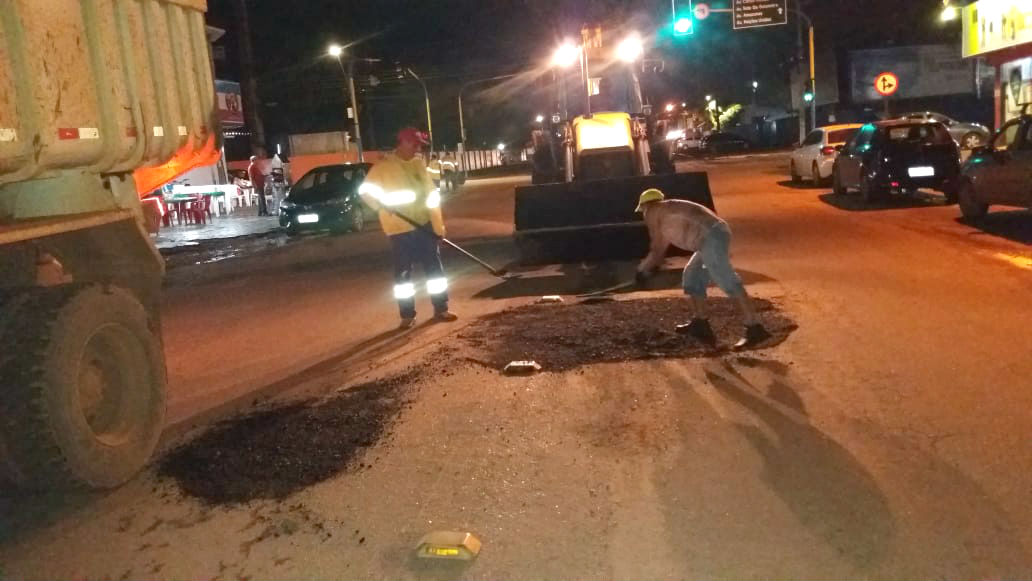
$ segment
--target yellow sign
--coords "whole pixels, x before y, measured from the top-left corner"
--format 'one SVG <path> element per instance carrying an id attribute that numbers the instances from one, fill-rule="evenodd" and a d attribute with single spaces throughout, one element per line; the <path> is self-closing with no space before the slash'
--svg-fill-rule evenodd
<path id="1" fill-rule="evenodd" d="M 962 8 L 963 28 L 963 57 L 976 56 L 999 50 L 1032 42 L 1032 0 L 981 0 Z"/>
<path id="2" fill-rule="evenodd" d="M 897 76 L 890 72 L 884 72 L 877 77 L 874 83 L 875 88 L 878 93 L 883 96 L 890 96 L 899 90 L 899 82 Z"/>

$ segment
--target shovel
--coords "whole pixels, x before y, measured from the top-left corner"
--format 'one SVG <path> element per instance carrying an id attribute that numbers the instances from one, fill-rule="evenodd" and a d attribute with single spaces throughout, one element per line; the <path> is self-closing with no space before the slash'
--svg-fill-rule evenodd
<path id="1" fill-rule="evenodd" d="M 441 242 L 449 246 L 476 263 L 494 276 L 504 280 L 510 280 L 518 277 L 521 275 L 508 273 L 506 269 L 498 269 L 481 259 L 444 237 L 438 235 L 424 225 L 419 224 L 405 215 L 380 205 L 380 209 L 394 216 L 403 220 L 418 229 L 424 230 L 430 233 Z"/>

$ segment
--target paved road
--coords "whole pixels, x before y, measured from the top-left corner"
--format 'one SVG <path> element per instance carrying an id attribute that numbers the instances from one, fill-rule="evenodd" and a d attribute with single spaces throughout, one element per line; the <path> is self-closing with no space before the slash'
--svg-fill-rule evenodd
<path id="1" fill-rule="evenodd" d="M 865 209 L 854 199 L 784 183 L 784 157 L 764 156 L 681 166 L 709 171 L 717 206 L 735 230 L 734 259 L 755 295 L 775 301 L 800 324 L 785 344 L 752 357 L 600 365 L 576 372 L 510 380 L 473 365 L 425 383 L 389 441 L 370 452 L 371 468 L 333 478 L 284 500 L 223 509 L 165 496 L 150 474 L 107 496 L 67 499 L 8 497 L 1 507 L 11 516 L 0 538 L 0 564 L 11 577 L 304 577 L 437 578 L 648 577 L 657 578 L 882 577 L 991 578 L 1032 576 L 1032 230 L 1032 214 L 1002 210 L 977 228 L 956 221 L 957 211 L 932 194 Z M 395 323 L 384 243 L 376 231 L 355 236 L 312 239 L 251 257 L 173 271 L 168 294 L 166 336 L 171 384 L 171 433 L 261 395 L 296 390 L 318 393 L 406 366 L 463 325 L 424 327 L 402 340 L 382 334 Z M 445 207 L 453 235 L 502 264 L 508 255 L 513 178 L 474 183 Z M 538 275 L 516 283 L 500 283 L 453 257 L 455 309 L 468 318 L 526 301 L 556 280 L 571 292 L 579 281 Z M 436 528 L 474 530 L 486 543 L 482 556 L 469 568 L 427 568 L 409 559 L 411 544 L 425 531 Z M 288 521 L 320 524 L 279 536 L 259 533 Z"/>

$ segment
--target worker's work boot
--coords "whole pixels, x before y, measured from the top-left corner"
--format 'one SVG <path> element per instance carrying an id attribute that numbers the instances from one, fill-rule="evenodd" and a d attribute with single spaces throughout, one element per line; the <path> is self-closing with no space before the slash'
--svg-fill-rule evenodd
<path id="1" fill-rule="evenodd" d="M 744 350 L 755 346 L 772 337 L 772 336 L 762 325 L 757 323 L 746 327 L 745 336 L 733 346 L 735 350 Z"/>
<path id="2" fill-rule="evenodd" d="M 415 318 L 403 318 L 400 323 L 398 327 L 399 330 L 406 330 L 410 329 L 414 326 L 415 322 Z"/>
<path id="3" fill-rule="evenodd" d="M 677 333 L 689 335 L 702 342 L 709 345 L 716 345 L 716 337 L 707 319 L 699 318 L 693 318 L 691 322 L 687 324 L 678 325 L 675 329 Z"/>
<path id="4" fill-rule="evenodd" d="M 434 320 L 437 322 L 453 322 L 457 320 L 458 316 L 454 314 L 449 311 L 442 311 L 434 315 Z"/>

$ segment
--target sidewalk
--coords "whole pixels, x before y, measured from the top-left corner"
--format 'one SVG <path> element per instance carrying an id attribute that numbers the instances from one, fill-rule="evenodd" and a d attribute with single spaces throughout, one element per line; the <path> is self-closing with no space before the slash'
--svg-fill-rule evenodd
<path id="1" fill-rule="evenodd" d="M 163 251 L 180 247 L 196 246 L 202 242 L 228 239 L 249 236 L 263 235 L 279 229 L 278 217 L 257 217 L 257 207 L 244 207 L 227 216 L 211 219 L 207 225 L 173 225 L 169 227 L 162 227 L 155 240 L 156 246 Z"/>

